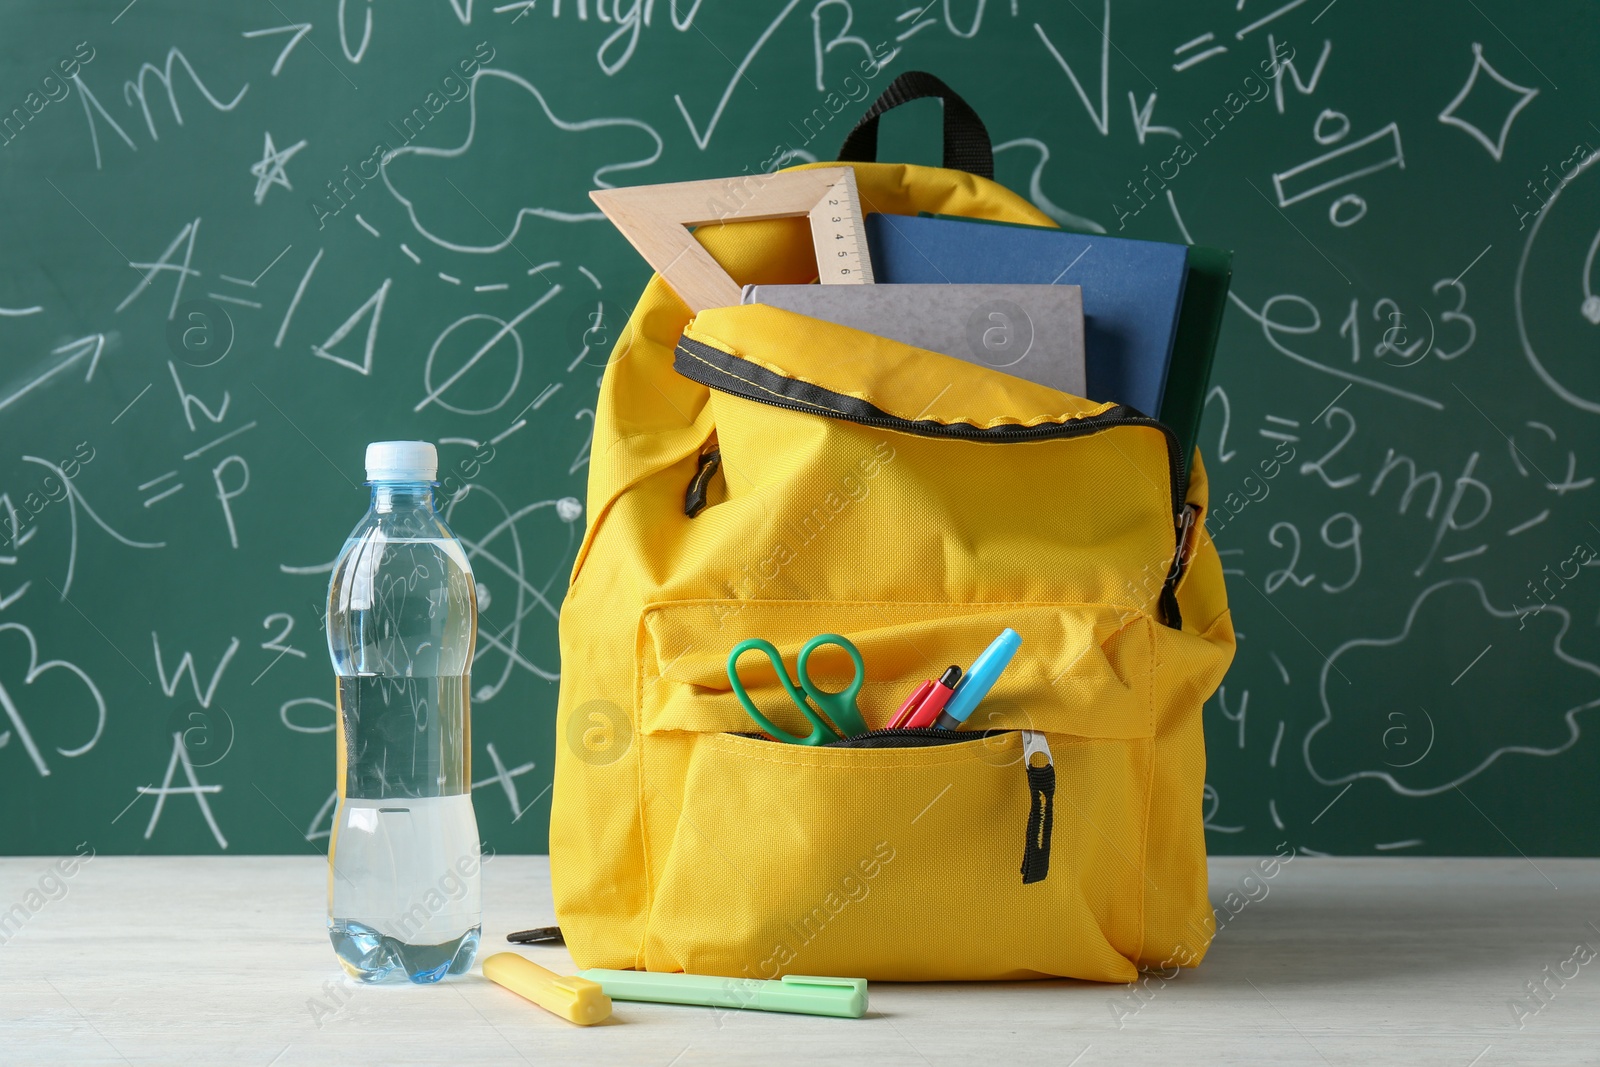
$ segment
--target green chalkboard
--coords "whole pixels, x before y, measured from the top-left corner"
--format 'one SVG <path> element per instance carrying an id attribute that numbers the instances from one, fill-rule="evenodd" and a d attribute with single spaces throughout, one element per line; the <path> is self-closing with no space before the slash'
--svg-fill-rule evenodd
<path id="1" fill-rule="evenodd" d="M 401 436 L 439 441 L 450 520 L 471 550 L 483 607 L 473 686 L 475 799 L 484 839 L 502 851 L 546 848 L 560 602 L 584 521 L 589 426 L 606 353 L 648 270 L 586 200 L 590 188 L 726 175 L 832 156 L 853 118 L 898 70 L 929 69 L 953 84 L 989 122 L 1000 180 L 1075 229 L 1232 248 L 1236 273 L 1200 437 L 1241 645 L 1224 688 L 1205 708 L 1210 760 L 1204 806 L 1213 850 L 1360 854 L 1596 852 L 1597 743 L 1582 732 L 1600 698 L 1600 515 L 1600 283 L 1594 276 L 1600 203 L 1591 103 L 1600 91 L 1600 29 L 1586 4 L 1426 3 L 945 0 L 928 6 L 841 0 L 546 0 L 530 3 L 273 0 L 224 4 L 8 3 L 0 20 L 0 852 L 300 852 L 325 847 L 333 779 L 332 679 L 319 626 L 328 564 L 365 507 L 364 442 Z M 884 120 L 881 158 L 937 159 L 937 105 L 921 101 Z"/>

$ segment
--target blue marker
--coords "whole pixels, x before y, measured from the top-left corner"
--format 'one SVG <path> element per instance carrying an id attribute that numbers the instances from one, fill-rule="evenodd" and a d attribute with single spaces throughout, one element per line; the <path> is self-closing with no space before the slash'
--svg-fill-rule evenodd
<path id="1" fill-rule="evenodd" d="M 985 697 L 1014 656 L 1021 643 L 1021 638 L 1014 630 L 1007 628 L 991 643 L 964 674 L 945 708 L 934 724 L 937 729 L 958 730 L 977 706 Z"/>

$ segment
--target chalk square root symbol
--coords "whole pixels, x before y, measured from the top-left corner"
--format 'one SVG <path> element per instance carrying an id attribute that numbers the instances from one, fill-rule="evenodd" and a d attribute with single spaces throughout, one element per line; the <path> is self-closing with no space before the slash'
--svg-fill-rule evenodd
<path id="1" fill-rule="evenodd" d="M 779 173 L 591 191 L 590 198 L 694 313 L 741 303 L 741 288 L 698 241 L 688 227 L 735 222 L 808 216 L 819 263 L 819 280 L 824 284 L 872 284 L 854 170 L 848 167 L 829 167 Z M 829 269 L 822 269 L 824 247 L 846 253 L 829 261 Z"/>

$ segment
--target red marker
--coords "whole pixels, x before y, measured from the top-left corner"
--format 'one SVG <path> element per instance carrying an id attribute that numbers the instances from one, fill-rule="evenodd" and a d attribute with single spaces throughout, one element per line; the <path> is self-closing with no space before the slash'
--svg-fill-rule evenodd
<path id="1" fill-rule="evenodd" d="M 912 692 L 887 724 L 887 728 L 898 728 L 903 727 L 936 684 L 933 680 L 924 680 Z"/>
<path id="2" fill-rule="evenodd" d="M 921 701 L 903 725 L 907 728 L 927 728 L 932 726 L 952 696 L 957 682 L 961 676 L 961 669 L 956 666 L 950 666 L 937 682 L 931 683 L 931 689 Z"/>

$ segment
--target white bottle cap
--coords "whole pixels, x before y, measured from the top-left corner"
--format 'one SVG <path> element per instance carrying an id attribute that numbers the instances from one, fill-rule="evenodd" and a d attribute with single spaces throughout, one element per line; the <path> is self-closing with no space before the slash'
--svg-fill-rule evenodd
<path id="1" fill-rule="evenodd" d="M 366 450 L 365 461 L 367 481 L 414 481 L 431 482 L 436 479 L 438 462 L 436 448 L 432 443 L 421 441 L 385 441 L 369 443 Z"/>

